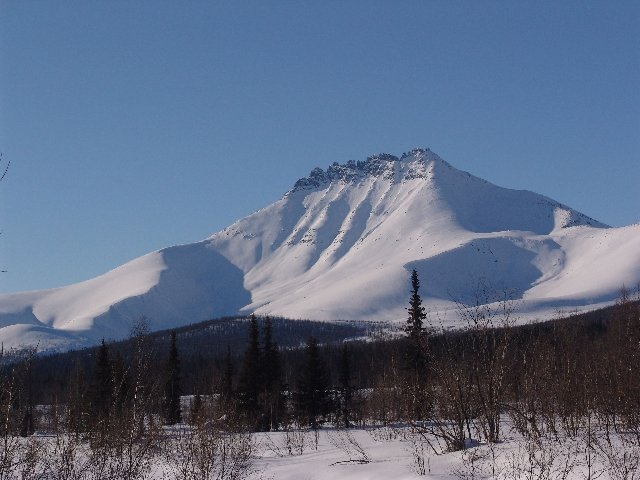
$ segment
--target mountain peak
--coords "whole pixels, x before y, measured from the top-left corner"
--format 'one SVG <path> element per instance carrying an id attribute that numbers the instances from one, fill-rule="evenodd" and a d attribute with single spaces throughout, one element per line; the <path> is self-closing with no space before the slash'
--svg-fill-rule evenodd
<path id="1" fill-rule="evenodd" d="M 588 308 L 613 302 L 622 283 L 635 284 L 640 278 L 640 225 L 620 229 L 598 228 L 606 226 L 556 201 L 533 192 L 503 188 L 450 165 L 429 149 L 416 148 L 398 157 L 385 153 L 313 170 L 281 199 L 200 242 L 156 251 L 91 280 L 49 291 L 0 295 L 0 339 L 6 347 L 31 344 L 49 348 L 96 343 L 103 338 L 122 338 L 129 331 L 131 322 L 143 316 L 150 320 L 151 329 L 168 328 L 221 316 L 252 312 L 322 320 L 355 319 L 403 321 L 409 272 L 415 268 L 422 278 L 422 293 L 432 312 L 451 316 L 454 323 L 461 304 L 477 305 L 479 294 L 508 293 L 530 311 L 532 318 L 547 318 L 561 308 Z"/>
<path id="2" fill-rule="evenodd" d="M 363 161 L 350 160 L 343 164 L 334 161 L 326 170 L 318 167 L 314 168 L 307 177 L 303 177 L 296 182 L 290 193 L 302 190 L 310 190 L 324 186 L 334 181 L 351 182 L 355 180 L 369 176 L 381 177 L 392 180 L 394 179 L 394 172 L 398 169 L 406 170 L 401 179 L 408 179 L 426 176 L 426 167 L 431 161 L 444 165 L 450 169 L 454 168 L 428 148 L 416 148 L 404 153 L 399 157 L 386 153 L 380 153 L 368 157 Z M 413 168 L 404 168 L 398 165 L 413 162 L 421 163 L 423 167 L 417 170 Z"/>
<path id="3" fill-rule="evenodd" d="M 420 160 L 426 162 L 433 161 L 437 161 L 446 163 L 442 158 L 428 148 L 415 148 L 411 150 L 402 154 L 400 158 L 401 161 L 412 160 Z"/>

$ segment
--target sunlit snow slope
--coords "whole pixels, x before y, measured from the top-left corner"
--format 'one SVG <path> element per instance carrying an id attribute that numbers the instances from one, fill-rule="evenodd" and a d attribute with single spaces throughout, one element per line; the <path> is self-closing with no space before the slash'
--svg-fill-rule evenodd
<path id="1" fill-rule="evenodd" d="M 640 282 L 640 224 L 613 229 L 542 195 L 502 188 L 454 168 L 429 150 L 417 149 L 401 156 L 379 155 L 363 161 L 315 169 L 280 200 L 198 243 L 173 247 L 141 257 L 95 279 L 54 290 L 0 296 L 0 337 L 7 347 L 40 341 L 40 347 L 64 347 L 94 343 L 103 338 L 125 337 L 133 320 L 145 315 L 154 330 L 237 313 L 277 314 L 293 318 L 395 320 L 404 318 L 411 268 L 417 268 L 422 282 L 422 294 L 431 312 L 438 312 L 455 322 L 456 302 L 493 301 L 493 294 L 505 294 L 517 301 L 522 318 L 547 318 L 559 310 L 584 309 L 611 303 L 623 285 L 632 286 Z"/>

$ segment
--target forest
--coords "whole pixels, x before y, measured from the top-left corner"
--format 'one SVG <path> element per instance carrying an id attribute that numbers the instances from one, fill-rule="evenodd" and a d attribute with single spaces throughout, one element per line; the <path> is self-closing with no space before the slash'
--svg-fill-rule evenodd
<path id="1" fill-rule="evenodd" d="M 508 429 L 516 432 L 528 447 L 523 478 L 565 478 L 578 461 L 590 479 L 606 469 L 612 478 L 637 478 L 640 458 L 640 302 L 624 289 L 614 307 L 539 323 L 516 325 L 515 303 L 506 298 L 461 309 L 462 327 L 451 331 L 429 315 L 419 295 L 419 280 L 413 272 L 405 326 L 392 331 L 365 322 L 328 324 L 264 317 L 228 318 L 171 331 L 150 333 L 144 318 L 136 322 L 127 341 L 102 344 L 94 349 L 40 356 L 33 350 L 3 352 L 0 379 L 0 478 L 146 479 L 155 457 L 162 456 L 174 478 L 244 478 L 250 470 L 254 432 L 284 432 L 290 455 L 300 448 L 300 433 L 327 429 L 409 429 L 416 446 L 414 457 L 417 473 L 426 473 L 425 457 L 456 451 L 473 451 L 477 445 L 499 445 Z M 466 454 L 468 468 L 479 468 L 472 454 Z M 569 444 L 578 452 L 569 461 Z"/>

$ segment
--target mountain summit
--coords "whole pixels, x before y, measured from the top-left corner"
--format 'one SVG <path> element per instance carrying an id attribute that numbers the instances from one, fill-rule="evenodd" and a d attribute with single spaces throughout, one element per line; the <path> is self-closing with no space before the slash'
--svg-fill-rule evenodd
<path id="1" fill-rule="evenodd" d="M 548 318 L 560 309 L 587 309 L 612 303 L 622 285 L 633 285 L 640 281 L 640 224 L 613 229 L 549 198 L 531 192 L 502 188 L 455 168 L 427 149 L 415 149 L 398 157 L 386 154 L 312 170 L 279 200 L 200 242 L 172 247 L 146 255 L 91 280 L 57 289 L 0 296 L 0 337 L 8 346 L 37 343 L 53 348 L 96 343 L 99 339 L 125 337 L 133 320 L 145 315 L 153 329 L 167 328 L 226 315 L 256 313 L 325 320 L 351 319 L 390 321 L 404 320 L 411 270 L 415 268 L 420 275 L 423 297 L 429 310 L 453 321 L 460 305 L 490 302 L 499 294 L 517 300 L 521 318 Z"/>

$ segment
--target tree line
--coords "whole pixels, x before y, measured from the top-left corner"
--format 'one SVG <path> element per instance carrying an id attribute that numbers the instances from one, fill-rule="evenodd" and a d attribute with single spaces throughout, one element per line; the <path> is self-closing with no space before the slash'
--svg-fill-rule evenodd
<path id="1" fill-rule="evenodd" d="M 64 372 L 52 372 L 47 382 L 42 382 L 47 360 L 25 351 L 17 357 L 4 352 L 0 372 L 0 432 L 5 440 L 19 436 L 27 437 L 34 432 L 64 432 L 84 441 L 95 451 L 114 450 L 133 467 L 155 444 L 166 425 L 189 424 L 205 432 L 208 425 L 234 434 L 305 428 L 318 429 L 328 424 L 342 427 L 405 424 L 422 436 L 434 452 L 463 450 L 478 441 L 495 444 L 503 439 L 505 420 L 523 436 L 538 441 L 549 436 L 575 436 L 596 428 L 612 446 L 610 437 L 625 431 L 640 447 L 640 303 L 624 289 L 615 306 L 601 311 L 535 324 L 515 326 L 514 305 L 506 295 L 498 302 L 480 298 L 476 305 L 460 307 L 462 327 L 452 332 L 430 319 L 420 297 L 418 274 L 412 271 L 405 327 L 402 335 L 376 335 L 365 340 L 343 340 L 322 342 L 310 335 L 301 345 L 280 346 L 271 319 L 252 316 L 244 322 L 244 349 L 227 348 L 223 355 L 181 350 L 181 335 L 171 331 L 168 343 L 156 341 L 143 320 L 135 326 L 125 347 L 103 343 Z M 195 367 L 199 374 L 190 382 L 183 381 Z"/>
<path id="2" fill-rule="evenodd" d="M 134 397 L 139 401 L 143 392 L 154 392 L 144 407 L 170 425 L 186 419 L 182 415 L 181 396 L 187 411 L 197 396 L 201 399 L 215 398 L 223 412 L 250 430 L 275 430 L 293 422 L 299 425 L 319 427 L 325 419 L 346 425 L 368 422 L 429 421 L 439 415 L 447 420 L 447 431 L 437 432 L 451 449 L 462 448 L 468 439 L 477 437 L 476 427 L 488 441 L 500 440 L 500 415 L 510 412 L 532 430 L 559 417 L 563 425 L 579 425 L 577 418 L 589 410 L 611 428 L 619 428 L 621 421 L 629 422 L 640 408 L 640 380 L 637 369 L 640 356 L 640 323 L 637 303 L 625 290 L 614 307 L 598 312 L 549 322 L 514 326 L 513 306 L 508 300 L 491 304 L 482 303 L 461 312 L 463 327 L 453 332 L 429 323 L 419 295 L 419 280 L 413 272 L 404 335 L 372 337 L 364 341 L 320 342 L 309 336 L 301 347 L 282 348 L 274 337 L 272 319 L 252 317 L 245 321 L 245 348 L 239 351 L 228 348 L 223 355 L 208 356 L 206 350 L 186 356 L 180 348 L 180 337 L 173 331 L 168 344 L 157 344 L 141 322 L 125 350 L 104 343 L 89 356 L 65 372 L 50 372 L 45 360 L 31 354 L 3 369 L 3 379 L 14 386 L 4 390 L 3 405 L 11 399 L 14 429 L 30 432 L 43 425 L 43 411 L 33 412 L 35 404 L 67 407 L 73 429 L 109 424 L 104 416 L 129 408 Z M 196 369 L 201 381 L 184 383 L 185 372 Z M 41 382 L 46 373 L 51 373 L 49 382 Z M 543 414 L 548 420 L 530 420 Z M 546 394 L 551 385 L 555 395 Z"/>

